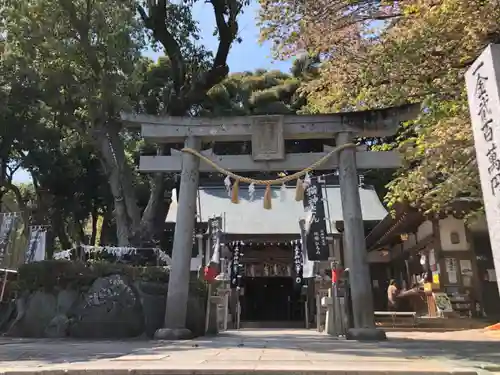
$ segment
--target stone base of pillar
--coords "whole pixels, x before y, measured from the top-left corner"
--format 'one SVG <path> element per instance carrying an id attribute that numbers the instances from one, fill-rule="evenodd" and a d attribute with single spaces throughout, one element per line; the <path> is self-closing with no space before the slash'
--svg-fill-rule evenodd
<path id="1" fill-rule="evenodd" d="M 185 328 L 176 329 L 164 328 L 159 328 L 161 329 L 157 329 L 154 335 L 154 339 L 159 340 L 186 340 L 191 339 L 193 338 L 193 334 L 189 329 Z"/>
<path id="2" fill-rule="evenodd" d="M 351 328 L 347 330 L 346 340 L 371 341 L 383 341 L 387 339 L 385 331 L 375 328 Z"/>

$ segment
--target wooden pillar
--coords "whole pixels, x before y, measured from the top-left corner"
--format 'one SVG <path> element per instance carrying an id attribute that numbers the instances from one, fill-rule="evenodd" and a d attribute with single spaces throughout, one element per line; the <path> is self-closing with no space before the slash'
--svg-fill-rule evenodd
<path id="1" fill-rule="evenodd" d="M 367 329 L 371 330 L 375 328 L 373 300 L 369 268 L 366 259 L 366 248 L 364 226 L 362 215 L 356 161 L 356 149 L 350 148 L 340 152 L 339 159 L 339 177 L 344 225 L 344 251 L 345 267 L 349 268 L 349 281 L 351 294 L 353 314 L 354 329 Z M 337 137 L 337 146 L 351 142 L 352 135 L 348 133 L 339 133 Z M 366 332 L 367 336 L 377 336 L 372 333 Z M 383 337 L 373 337 L 374 339 Z"/>
<path id="2" fill-rule="evenodd" d="M 191 254 L 196 211 L 196 204 L 199 179 L 199 159 L 194 155 L 187 153 L 183 153 L 182 158 L 182 170 L 178 201 L 178 207 L 173 245 L 172 264 L 168 290 L 165 320 L 164 327 L 168 329 L 174 329 L 185 328 L 189 287 Z M 200 148 L 200 141 L 194 137 L 188 137 L 185 142 L 185 146 L 197 150 Z"/>

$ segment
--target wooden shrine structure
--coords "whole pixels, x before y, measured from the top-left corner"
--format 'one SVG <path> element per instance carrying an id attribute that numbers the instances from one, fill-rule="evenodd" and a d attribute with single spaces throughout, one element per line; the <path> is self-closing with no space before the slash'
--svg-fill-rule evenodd
<path id="1" fill-rule="evenodd" d="M 141 126 L 142 135 L 146 140 L 161 143 L 184 143 L 184 152 L 173 152 L 168 156 L 140 156 L 140 170 L 144 172 L 181 172 L 180 192 L 173 246 L 172 265 L 167 300 L 164 334 L 158 333 L 159 338 L 182 336 L 185 329 L 193 230 L 200 171 L 205 172 L 214 171 L 213 164 L 234 173 L 238 172 L 261 171 L 272 172 L 304 170 L 328 154 L 332 155 L 314 170 L 338 170 L 344 227 L 345 266 L 350 269 L 350 282 L 354 329 L 369 335 L 380 335 L 375 330 L 371 282 L 366 256 L 365 237 L 358 185 L 357 169 L 397 168 L 400 164 L 399 154 L 392 152 L 361 151 L 353 147 L 343 147 L 350 145 L 354 137 L 381 137 L 394 135 L 400 123 L 414 118 L 419 110 L 419 105 L 405 105 L 397 107 L 367 111 L 319 115 L 280 115 L 213 118 L 193 117 L 162 117 L 158 116 L 123 114 L 122 119 L 128 127 Z M 328 139 L 336 139 L 336 149 L 325 147 L 324 153 L 304 153 L 286 154 L 285 149 L 285 140 Z M 201 142 L 248 141 L 252 143 L 252 155 L 215 155 L 212 150 L 201 150 Z M 185 150 L 196 150 L 199 156 Z"/>

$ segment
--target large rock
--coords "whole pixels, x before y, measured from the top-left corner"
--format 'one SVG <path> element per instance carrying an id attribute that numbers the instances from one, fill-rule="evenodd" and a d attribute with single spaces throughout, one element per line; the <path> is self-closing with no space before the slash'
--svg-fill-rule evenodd
<path id="1" fill-rule="evenodd" d="M 71 308 L 78 299 L 78 292 L 69 289 L 51 293 L 38 291 L 19 297 L 16 303 L 16 307 L 18 315 L 9 328 L 8 334 L 13 336 L 34 337 L 66 337 L 69 321 L 67 315 Z"/>
<path id="2" fill-rule="evenodd" d="M 6 302 L 0 303 L 0 333 L 1 333 L 5 332 L 8 328 L 10 322 L 12 322 L 15 318 L 16 309 L 16 305 L 14 301 L 10 301 Z"/>
<path id="3" fill-rule="evenodd" d="M 77 291 L 70 289 L 65 289 L 60 291 L 57 295 L 57 313 L 61 315 L 67 315 L 75 305 L 77 303 L 79 295 Z"/>
<path id="4" fill-rule="evenodd" d="M 49 323 L 44 332 L 44 337 L 55 338 L 62 338 L 67 336 L 69 324 L 69 320 L 67 316 L 63 314 L 59 314 L 54 317 Z"/>
<path id="5" fill-rule="evenodd" d="M 70 336 L 84 338 L 118 338 L 135 337 L 141 335 L 144 329 L 144 320 L 142 308 L 139 297 L 134 289 L 128 284 L 126 279 L 120 275 L 112 275 L 95 280 L 89 290 L 78 303 L 72 314 L 71 324 L 69 330 Z"/>
<path id="6" fill-rule="evenodd" d="M 44 337 L 46 328 L 57 313 L 57 299 L 54 294 L 41 291 L 36 291 L 28 297 L 27 302 L 26 311 L 24 315 L 15 330 L 18 336 L 35 337 Z"/>

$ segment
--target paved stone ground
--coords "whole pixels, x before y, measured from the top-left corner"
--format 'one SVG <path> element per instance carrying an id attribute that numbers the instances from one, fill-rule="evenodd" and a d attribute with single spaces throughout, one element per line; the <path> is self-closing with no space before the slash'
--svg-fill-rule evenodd
<path id="1" fill-rule="evenodd" d="M 459 373 L 472 374 L 500 370 L 500 336 L 478 330 L 438 333 L 416 332 L 388 332 L 389 340 L 381 343 L 359 342 L 340 340 L 309 330 L 243 330 L 228 332 L 212 338 L 201 338 L 191 341 L 173 342 L 132 340 L 124 341 L 89 341 L 0 338 L 0 373 L 14 375 L 42 373 L 46 375 L 80 375 L 89 373 L 103 375 L 115 375 L 130 374 L 139 375 L 253 373 L 314 374 L 420 374 Z M 489 371 L 478 370 L 482 367 Z"/>

